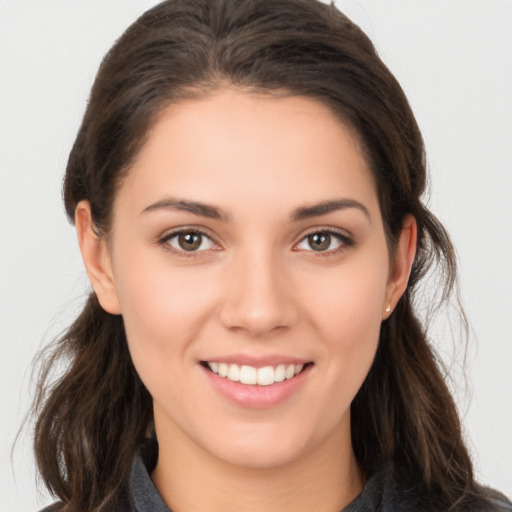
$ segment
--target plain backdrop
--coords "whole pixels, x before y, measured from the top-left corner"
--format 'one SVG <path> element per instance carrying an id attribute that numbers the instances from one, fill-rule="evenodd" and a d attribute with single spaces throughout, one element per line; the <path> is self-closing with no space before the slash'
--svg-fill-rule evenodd
<path id="1" fill-rule="evenodd" d="M 425 138 L 431 175 L 431 207 L 446 224 L 457 247 L 460 263 L 461 293 L 473 330 L 466 361 L 467 387 L 462 387 L 461 369 L 463 351 L 453 350 L 452 333 L 445 323 L 438 328 L 439 348 L 455 371 L 454 385 L 479 480 L 512 496 L 512 368 L 512 2 L 508 0 L 342 0 L 336 4 L 365 30 L 407 93 Z M 66 221 L 59 192 L 67 157 L 82 116 L 95 72 L 104 53 L 127 26 L 155 1 L 139 0 L 0 0 L 0 350 L 0 512 L 35 511 L 52 500 L 45 494 L 37 495 L 29 427 L 21 436 L 12 458 L 10 450 L 34 392 L 30 382 L 31 360 L 42 344 L 54 338 L 76 315 L 88 286 L 72 228 Z"/>

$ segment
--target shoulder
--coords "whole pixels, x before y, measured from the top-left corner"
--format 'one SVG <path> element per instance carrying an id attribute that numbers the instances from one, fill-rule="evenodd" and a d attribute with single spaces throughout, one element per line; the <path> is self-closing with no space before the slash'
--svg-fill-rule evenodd
<path id="1" fill-rule="evenodd" d="M 129 489 L 124 493 L 117 496 L 117 504 L 112 512 L 170 512 L 154 485 L 151 479 L 150 474 L 156 463 L 158 456 L 158 446 L 155 439 L 147 439 L 141 445 L 134 455 L 131 472 Z M 39 511 L 40 512 L 58 512 L 62 511 L 65 505 L 60 502 L 54 504 Z"/>
<path id="2" fill-rule="evenodd" d="M 57 502 L 53 504 L 49 506 L 48 506 L 38 512 L 60 512 L 64 509 L 65 505 L 61 502 Z M 133 509 L 130 507 L 126 505 L 120 505 L 119 508 L 117 507 L 111 512 L 138 512 L 137 509 Z"/>
<path id="3" fill-rule="evenodd" d="M 505 496 L 501 493 L 493 489 L 489 488 L 483 488 L 482 490 L 487 499 L 493 508 L 491 509 L 497 512 L 512 512 L 512 502 Z M 476 512 L 487 512 L 487 510 L 482 510 Z"/>
<path id="4" fill-rule="evenodd" d="M 53 503 L 55 504 L 46 507 L 39 512 L 58 512 L 63 506 L 63 504 L 61 503 Z"/>
<path id="5" fill-rule="evenodd" d="M 412 479 L 402 471 L 396 469 L 389 461 L 378 468 L 367 482 L 361 494 L 349 505 L 342 512 L 437 512 L 447 509 L 462 512 L 512 512 L 512 502 L 501 493 L 493 489 L 477 485 L 470 491 L 465 492 L 456 503 L 440 505 L 444 500 L 435 492 L 421 484 L 417 479 Z"/>

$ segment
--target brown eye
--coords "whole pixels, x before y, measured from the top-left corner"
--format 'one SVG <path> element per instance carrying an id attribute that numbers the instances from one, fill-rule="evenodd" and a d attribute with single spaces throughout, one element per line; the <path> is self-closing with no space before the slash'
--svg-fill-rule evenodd
<path id="1" fill-rule="evenodd" d="M 295 248 L 299 250 L 318 252 L 327 252 L 334 251 L 343 246 L 351 246 L 352 244 L 349 238 L 340 233 L 325 231 L 317 231 L 305 236 Z"/>
<path id="2" fill-rule="evenodd" d="M 170 236 L 165 242 L 178 251 L 191 252 L 197 252 L 211 249 L 214 245 L 213 241 L 206 235 L 202 233 L 194 231 L 183 231 Z"/>
<path id="3" fill-rule="evenodd" d="M 331 235 L 327 233 L 315 233 L 308 236 L 307 239 L 309 247 L 314 251 L 324 251 L 329 249 L 331 244 Z"/>
<path id="4" fill-rule="evenodd" d="M 202 241 L 202 235 L 197 233 L 183 233 L 178 236 L 178 243 L 181 249 L 188 251 L 194 251 L 198 249 L 201 245 Z"/>

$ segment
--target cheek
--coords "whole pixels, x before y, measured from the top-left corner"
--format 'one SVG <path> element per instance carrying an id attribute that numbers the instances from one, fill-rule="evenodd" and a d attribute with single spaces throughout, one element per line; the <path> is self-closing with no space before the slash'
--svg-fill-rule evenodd
<path id="1" fill-rule="evenodd" d="M 170 266 L 165 252 L 155 255 L 142 250 L 132 252 L 129 256 L 123 257 L 115 268 L 117 290 L 129 346 L 135 363 L 146 361 L 148 367 L 152 364 L 158 365 L 160 361 L 177 361 L 182 359 L 187 348 L 209 317 L 213 304 L 213 287 L 206 287 L 202 273 L 187 267 L 178 268 Z"/>
<path id="2" fill-rule="evenodd" d="M 119 285 L 119 296 L 128 345 L 133 364 L 142 381 L 155 401 L 166 405 L 168 411 L 182 410 L 184 397 L 188 397 L 190 407 L 194 401 L 187 387 L 196 363 L 191 352 L 195 341 L 200 335 L 211 309 L 211 290 L 206 289 L 200 279 L 192 276 L 186 269 L 170 272 L 168 264 L 143 263 L 141 258 L 131 264 L 119 269 L 119 275 L 123 276 L 123 280 Z"/>
<path id="3" fill-rule="evenodd" d="M 351 400 L 364 380 L 373 360 L 377 348 L 382 318 L 382 309 L 385 298 L 388 272 L 386 253 L 381 251 L 384 257 L 380 259 L 374 257 L 362 259 L 360 263 L 342 266 L 335 272 L 331 272 L 321 287 L 318 281 L 315 286 L 308 286 L 311 291 L 308 298 L 309 308 L 308 313 L 323 343 L 322 348 L 329 363 L 327 371 L 331 380 L 337 383 L 336 389 L 343 389 L 347 400 Z"/>
<path id="4" fill-rule="evenodd" d="M 366 332 L 370 335 L 379 331 L 382 318 L 382 309 L 386 294 L 387 278 L 388 274 L 387 260 L 381 261 L 370 257 L 368 262 L 363 262 L 352 265 L 342 266 L 337 270 L 328 274 L 322 282 L 307 283 L 309 305 L 312 316 L 317 318 L 318 326 L 329 331 L 329 340 L 341 336 L 347 340 L 362 341 Z"/>

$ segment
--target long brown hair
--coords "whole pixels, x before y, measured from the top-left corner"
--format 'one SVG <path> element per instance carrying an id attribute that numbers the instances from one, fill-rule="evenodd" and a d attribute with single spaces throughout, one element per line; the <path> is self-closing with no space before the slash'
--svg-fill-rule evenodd
<path id="1" fill-rule="evenodd" d="M 417 253 L 407 290 L 389 319 L 382 324 L 379 346 L 369 375 L 355 398 L 351 409 L 353 446 L 358 462 L 368 476 L 385 459 L 423 496 L 426 509 L 463 510 L 482 499 L 473 478 L 472 465 L 463 441 L 458 415 L 435 354 L 412 307 L 418 283 L 433 265 L 438 265 L 444 280 L 443 300 L 450 298 L 456 275 L 455 255 L 446 231 L 421 202 L 426 180 L 424 147 L 421 134 L 401 87 L 379 58 L 371 42 L 359 28 L 333 6 L 313 0 L 168 0 L 148 11 L 128 29 L 104 58 L 91 92 L 87 109 L 68 162 L 64 185 L 65 208 L 71 221 L 78 201 L 90 201 L 93 220 L 100 235 L 109 233 L 114 194 L 145 140 L 146 135 L 163 108 L 184 98 L 200 96 L 227 85 L 251 91 L 309 96 L 325 104 L 358 133 L 375 178 L 390 252 L 394 250 L 405 215 L 414 215 L 419 231 Z M 63 502 L 64 511 L 110 511 L 127 492 L 133 454 L 152 426 L 152 400 L 131 363 L 121 317 L 105 313 L 92 293 L 79 317 L 57 343 L 51 356 L 44 358 L 36 401 L 35 452 L 42 477 L 49 490 Z M 54 381 L 51 374 L 63 359 L 67 366 L 61 377 Z"/>

